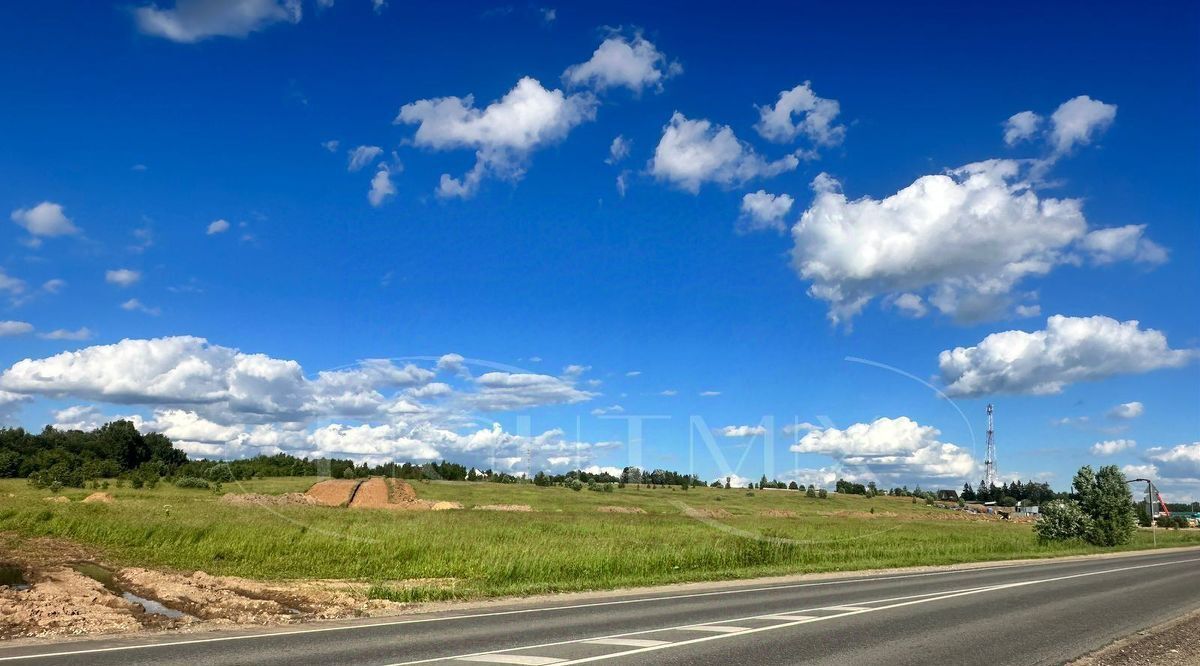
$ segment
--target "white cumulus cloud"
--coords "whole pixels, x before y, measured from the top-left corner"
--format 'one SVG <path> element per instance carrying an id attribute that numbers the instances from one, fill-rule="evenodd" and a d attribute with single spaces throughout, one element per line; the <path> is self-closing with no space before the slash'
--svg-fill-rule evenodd
<path id="1" fill-rule="evenodd" d="M 476 151 L 476 164 L 461 180 L 443 173 L 438 191 L 441 196 L 469 197 L 475 193 L 484 177 L 489 175 L 515 182 L 524 174 L 531 152 L 562 139 L 575 127 L 594 118 L 597 103 L 592 95 L 585 93 L 566 95 L 560 90 L 548 90 L 532 77 L 524 77 L 505 96 L 482 109 L 475 108 L 473 96 L 436 98 L 416 101 L 402 106 L 395 122 L 418 125 L 412 140 L 415 145 L 435 150 L 472 149 Z"/>
<path id="2" fill-rule="evenodd" d="M 391 180 L 390 171 L 386 165 L 381 165 L 371 180 L 371 186 L 368 193 L 368 200 L 371 205 L 375 207 L 381 207 L 386 201 L 386 200 L 395 194 L 396 190 Z"/>
<path id="3" fill-rule="evenodd" d="M 1022 141 L 1030 139 L 1035 136 L 1042 122 L 1041 116 L 1031 111 L 1022 111 L 1011 116 L 1005 123 L 1004 140 L 1007 145 L 1014 145 Z"/>
<path id="4" fill-rule="evenodd" d="M 1098 456 L 1111 456 L 1116 454 L 1136 447 L 1136 441 L 1129 439 L 1117 439 L 1098 442 L 1094 443 L 1090 448 L 1092 454 Z"/>
<path id="5" fill-rule="evenodd" d="M 1115 406 L 1109 410 L 1108 415 L 1111 418 L 1123 420 L 1130 420 L 1141 416 L 1144 412 L 1144 407 L 1143 403 L 1136 401 L 1124 403 Z"/>
<path id="6" fill-rule="evenodd" d="M 737 426 L 732 425 L 719 428 L 716 432 L 723 437 L 732 438 L 762 436 L 767 434 L 767 429 L 761 425 L 752 426 L 748 425 L 739 425 Z"/>
<path id="7" fill-rule="evenodd" d="M 1013 294 L 1021 280 L 1050 273 L 1057 265 L 1075 262 L 1078 251 L 1096 254 L 1103 245 L 1107 257 L 1130 256 L 1113 238 L 1100 243 L 1089 241 L 1089 231 L 1080 200 L 1041 197 L 1023 177 L 1022 163 L 1012 160 L 992 160 L 963 166 L 943 174 L 923 176 L 895 194 L 879 199 L 868 196 L 850 200 L 829 176 L 814 182 L 815 199 L 793 228 L 792 266 L 801 278 L 810 282 L 809 295 L 828 303 L 831 321 L 848 322 L 876 297 L 912 293 L 943 313 L 965 323 L 995 318 L 1015 309 L 1014 300 L 1035 297 L 1034 293 Z M 1128 244 L 1140 238 L 1140 228 L 1135 238 L 1128 234 L 1121 237 Z"/>
<path id="8" fill-rule="evenodd" d="M 25 335 L 31 333 L 34 329 L 33 325 L 27 322 L 11 320 L 4 320 L 0 322 L 0 337 L 7 337 Z"/>
<path id="9" fill-rule="evenodd" d="M 831 456 L 841 464 L 861 468 L 855 473 L 861 477 L 871 476 L 890 482 L 903 479 L 926 479 L 967 478 L 976 471 L 976 462 L 969 452 L 953 444 L 939 441 L 940 431 L 902 416 L 894 419 L 883 417 L 869 423 L 856 423 L 844 429 L 828 428 L 811 430 L 789 449 L 797 453 L 811 453 Z"/>
<path id="10" fill-rule="evenodd" d="M 760 155 L 748 144 L 738 139 L 729 126 L 715 126 L 707 119 L 691 120 L 676 111 L 663 129 L 663 134 L 648 167 L 651 174 L 695 194 L 704 183 L 714 183 L 726 187 L 740 184 L 755 178 L 770 177 L 796 169 L 800 159 L 793 154 L 771 162 Z"/>
<path id="11" fill-rule="evenodd" d="M 1051 116 L 1051 141 L 1057 154 L 1067 154 L 1077 145 L 1085 145 L 1090 143 L 1096 135 L 1104 130 L 1115 120 L 1118 106 L 1093 99 L 1086 95 L 1081 95 L 1065 102 L 1059 106 Z"/>
<path id="12" fill-rule="evenodd" d="M 773 195 L 761 189 L 756 192 L 744 194 L 741 206 L 742 218 L 738 227 L 744 231 L 774 230 L 780 233 L 786 232 L 786 225 L 784 219 L 794 204 L 794 199 L 788 194 Z"/>
<path id="13" fill-rule="evenodd" d="M 74 224 L 72 220 L 65 215 L 63 208 L 60 204 L 44 201 L 31 208 L 22 208 L 14 210 L 11 214 L 10 219 L 26 230 L 36 243 L 42 238 L 54 237 L 79 234 L 80 230 Z"/>
<path id="14" fill-rule="evenodd" d="M 615 87 L 625 87 L 639 94 L 647 87 L 662 91 L 663 80 L 682 72 L 682 67 L 677 62 L 669 62 L 666 56 L 640 34 L 634 35 L 632 39 L 616 34 L 604 40 L 588 61 L 568 67 L 562 78 L 571 86 L 588 86 L 598 91 L 602 91 Z"/>
<path id="15" fill-rule="evenodd" d="M 836 146 L 844 140 L 845 127 L 835 122 L 840 110 L 839 101 L 818 97 L 811 88 L 810 82 L 805 82 L 791 89 L 780 92 L 776 104 L 759 106 L 760 120 L 755 127 L 759 134 L 770 141 L 784 143 L 793 141 L 802 134 L 815 144 L 822 146 Z"/>
<path id="16" fill-rule="evenodd" d="M 229 230 L 231 225 L 226 219 L 218 219 L 208 224 L 206 231 L 206 235 L 213 235 L 223 233 Z"/>
<path id="17" fill-rule="evenodd" d="M 1055 315 L 1048 318 L 1045 330 L 1029 332 L 1013 330 L 990 334 L 975 346 L 943 351 L 939 354 L 939 368 L 948 396 L 973 397 L 996 394 L 1055 394 L 1071 383 L 1101 380 L 1115 375 L 1143 373 L 1162 368 L 1181 367 L 1196 357 L 1195 350 L 1171 350 L 1164 334 L 1154 329 L 1141 329 L 1137 320 L 1121 322 L 1105 316 L 1073 317 Z"/>

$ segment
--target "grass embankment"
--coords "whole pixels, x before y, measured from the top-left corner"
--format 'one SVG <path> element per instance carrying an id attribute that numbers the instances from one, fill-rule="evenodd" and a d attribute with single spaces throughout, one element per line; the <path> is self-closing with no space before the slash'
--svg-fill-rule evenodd
<path id="1" fill-rule="evenodd" d="M 117 501 L 108 505 L 79 503 L 91 491 L 67 490 L 70 504 L 43 501 L 50 493 L 14 479 L 0 481 L 0 530 L 18 536 L 7 547 L 19 547 L 20 538 L 39 536 L 64 538 L 97 548 L 111 564 L 163 567 L 266 579 L 353 578 L 379 582 L 374 594 L 399 600 L 458 598 L 580 590 L 784 574 L 954 563 L 1101 552 L 1084 544 L 1039 545 L 1028 524 L 960 519 L 955 512 L 914 504 L 907 498 L 836 496 L 821 501 L 796 492 L 705 489 L 621 489 L 611 493 L 479 483 L 415 483 L 421 499 L 457 501 L 468 507 L 489 504 L 528 504 L 534 512 L 357 510 L 307 506 L 255 507 L 225 505 L 212 492 L 161 485 L 154 490 L 108 489 Z M 225 485 L 228 492 L 280 493 L 306 490 L 315 478 L 281 478 Z M 1158 531 L 1159 546 L 1200 544 L 1200 531 Z M 683 514 L 683 504 L 713 514 L 727 530 Z M 638 507 L 647 513 L 600 513 L 600 506 Z M 1150 547 L 1150 534 L 1141 532 L 1129 549 Z M 784 517 L 765 515 L 772 511 L 793 513 Z"/>

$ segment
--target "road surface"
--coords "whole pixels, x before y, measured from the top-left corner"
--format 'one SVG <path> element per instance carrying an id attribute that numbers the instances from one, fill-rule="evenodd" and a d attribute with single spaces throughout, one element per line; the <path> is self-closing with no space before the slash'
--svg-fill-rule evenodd
<path id="1" fill-rule="evenodd" d="M 267 631 L 161 635 L 0 647 L 0 663 L 44 666 L 87 663 L 92 665 L 351 664 L 358 666 L 413 664 L 689 664 L 704 663 L 805 664 L 920 663 L 1058 664 L 1100 647 L 1111 641 L 1200 608 L 1200 549 L 1191 548 L 1107 558 L 989 566 L 981 569 L 892 574 L 819 581 L 741 585 L 569 601 L 535 601 L 493 607 L 334 624 L 318 623 Z"/>

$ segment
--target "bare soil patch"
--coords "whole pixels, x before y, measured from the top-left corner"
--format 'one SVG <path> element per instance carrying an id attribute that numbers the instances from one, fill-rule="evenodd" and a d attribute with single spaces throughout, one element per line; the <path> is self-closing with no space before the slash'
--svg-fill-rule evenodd
<path id="1" fill-rule="evenodd" d="M 597 512 L 606 513 L 631 514 L 643 514 L 647 513 L 645 510 L 639 507 L 613 506 L 602 506 L 597 508 Z"/>
<path id="2" fill-rule="evenodd" d="M 70 499 L 65 496 L 53 496 L 51 497 L 44 497 L 44 501 L 55 503 L 69 503 Z"/>
<path id="3" fill-rule="evenodd" d="M 83 503 L 113 503 L 115 500 L 112 495 L 106 492 L 99 491 L 92 493 L 82 500 Z"/>
<path id="4" fill-rule="evenodd" d="M 320 501 L 315 497 L 302 493 L 287 493 L 279 495 L 267 495 L 252 493 L 241 494 L 227 493 L 220 498 L 220 502 L 237 506 L 275 506 L 298 505 L 319 505 Z"/>
<path id="5" fill-rule="evenodd" d="M 533 512 L 532 506 L 520 504 L 490 504 L 488 505 L 479 505 L 474 507 L 475 510 L 494 511 L 521 512 Z"/>
<path id="6" fill-rule="evenodd" d="M 347 506 L 353 496 L 361 481 L 352 479 L 328 479 L 315 484 L 305 493 L 316 500 L 319 504 L 327 506 Z"/>
<path id="7" fill-rule="evenodd" d="M 793 518 L 798 515 L 796 512 L 788 510 L 772 509 L 767 509 L 759 514 L 766 517 L 787 518 Z"/>
<path id="8" fill-rule="evenodd" d="M 684 511 L 685 515 L 695 518 L 727 518 L 732 517 L 732 514 L 726 510 L 718 508 L 714 509 L 697 508 L 689 507 Z"/>

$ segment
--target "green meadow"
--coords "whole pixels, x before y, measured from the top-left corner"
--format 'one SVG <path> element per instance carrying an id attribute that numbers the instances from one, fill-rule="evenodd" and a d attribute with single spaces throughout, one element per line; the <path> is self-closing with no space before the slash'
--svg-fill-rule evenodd
<path id="1" fill-rule="evenodd" d="M 17 549 L 29 537 L 53 537 L 73 541 L 95 550 L 102 561 L 117 566 L 145 566 L 265 579 L 356 579 L 374 582 L 373 595 L 404 600 L 490 597 L 761 576 L 1060 556 L 1104 551 L 1081 543 L 1039 545 L 1028 523 L 963 519 L 958 513 L 902 498 L 831 495 L 823 500 L 792 491 L 696 488 L 626 488 L 607 493 L 554 487 L 458 482 L 414 483 L 419 498 L 462 502 L 465 510 L 437 511 L 354 510 L 312 506 L 235 506 L 221 502 L 216 493 L 161 484 L 155 489 L 109 488 L 115 503 L 80 503 L 92 490 L 64 490 L 69 503 L 44 501 L 51 493 L 19 480 L 0 480 L 0 546 Z M 273 478 L 226 484 L 222 492 L 274 494 L 305 491 L 316 478 Z M 1158 531 L 1158 546 L 1200 545 L 1200 530 Z M 529 505 L 533 512 L 481 511 L 470 507 L 492 504 Z M 1150 548 L 1151 535 L 1143 530 L 1126 549 Z M 599 507 L 628 507 L 645 513 L 603 513 Z"/>

